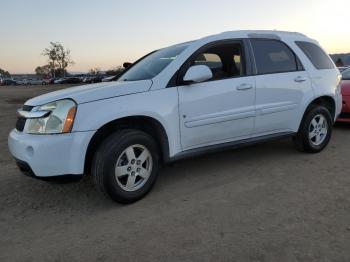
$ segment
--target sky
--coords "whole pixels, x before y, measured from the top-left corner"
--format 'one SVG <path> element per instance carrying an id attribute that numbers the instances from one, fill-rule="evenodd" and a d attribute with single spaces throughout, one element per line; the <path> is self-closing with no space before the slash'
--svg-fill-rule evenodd
<path id="1" fill-rule="evenodd" d="M 132 62 L 152 50 L 178 43 L 196 39 L 209 35 L 232 30 L 258 29 L 298 31 L 318 40 L 328 53 L 350 52 L 350 0 L 251 0 L 247 1 L 225 0 L 62 0 L 0 0 L 0 67 L 12 73 L 34 73 L 35 66 L 46 65 L 47 59 L 41 55 L 43 49 L 49 46 L 49 41 L 59 41 L 67 48 L 71 50 L 71 55 L 75 64 L 67 69 L 72 72 L 84 72 L 92 68 L 99 68 L 106 70 L 120 65 L 126 61 Z"/>

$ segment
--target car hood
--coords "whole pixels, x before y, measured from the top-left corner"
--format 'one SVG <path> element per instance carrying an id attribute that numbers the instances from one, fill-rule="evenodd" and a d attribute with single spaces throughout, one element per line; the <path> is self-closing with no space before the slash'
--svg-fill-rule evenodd
<path id="1" fill-rule="evenodd" d="M 350 96 L 350 80 L 342 80 L 341 87 L 342 96 L 343 95 L 348 96 Z"/>
<path id="2" fill-rule="evenodd" d="M 152 85 L 152 80 L 140 80 L 142 81 L 118 82 L 106 82 L 94 84 L 84 85 L 76 87 L 69 88 L 49 93 L 33 98 L 29 100 L 24 104 L 32 106 L 42 105 L 54 101 L 67 98 L 70 98 L 74 100 L 79 104 L 114 97 L 128 95 L 136 93 L 145 92 L 149 90 Z"/>

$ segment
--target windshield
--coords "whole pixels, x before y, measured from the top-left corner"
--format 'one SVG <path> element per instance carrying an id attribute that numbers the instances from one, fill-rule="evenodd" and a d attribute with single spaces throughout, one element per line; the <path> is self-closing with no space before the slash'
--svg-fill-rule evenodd
<path id="1" fill-rule="evenodd" d="M 161 49 L 152 53 L 141 60 L 133 66 L 127 71 L 121 75 L 118 81 L 129 81 L 146 80 L 154 78 L 156 76 L 173 61 L 177 58 L 177 56 L 181 54 L 188 45 L 178 45 L 171 47 Z"/>
<path id="2" fill-rule="evenodd" d="M 349 68 L 345 70 L 341 73 L 342 75 L 342 79 L 345 80 L 350 80 L 350 68 Z"/>

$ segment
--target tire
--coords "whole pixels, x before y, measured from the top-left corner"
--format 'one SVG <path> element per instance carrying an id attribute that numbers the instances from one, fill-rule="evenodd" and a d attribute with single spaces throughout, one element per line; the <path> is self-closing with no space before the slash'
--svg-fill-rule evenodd
<path id="1" fill-rule="evenodd" d="M 333 121 L 331 115 L 329 111 L 326 107 L 317 105 L 312 105 L 307 111 L 304 116 L 298 131 L 297 135 L 293 138 L 296 148 L 300 151 L 311 153 L 317 153 L 323 150 L 328 144 L 330 140 L 332 132 L 333 125 Z"/>
<path id="2" fill-rule="evenodd" d="M 157 144 L 151 136 L 139 130 L 126 129 L 120 130 L 107 137 L 97 150 L 94 156 L 92 166 L 92 176 L 97 189 L 107 195 L 115 201 L 124 204 L 132 203 L 144 197 L 152 188 L 158 175 L 159 167 L 159 152 Z"/>

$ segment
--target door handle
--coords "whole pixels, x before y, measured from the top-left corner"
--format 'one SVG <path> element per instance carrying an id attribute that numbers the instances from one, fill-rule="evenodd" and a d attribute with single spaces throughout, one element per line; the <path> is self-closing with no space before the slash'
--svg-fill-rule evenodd
<path id="1" fill-rule="evenodd" d="M 242 84 L 236 87 L 237 90 L 248 90 L 253 88 L 254 87 L 250 84 L 243 83 L 245 84 Z"/>
<path id="2" fill-rule="evenodd" d="M 304 77 L 300 76 L 299 76 L 295 78 L 294 81 L 300 83 L 308 80 Z"/>

